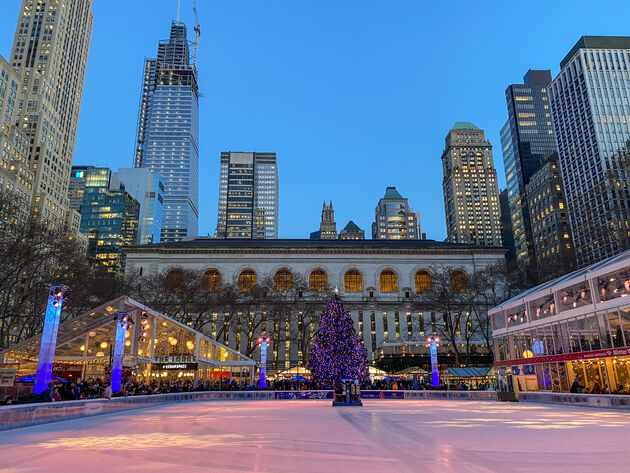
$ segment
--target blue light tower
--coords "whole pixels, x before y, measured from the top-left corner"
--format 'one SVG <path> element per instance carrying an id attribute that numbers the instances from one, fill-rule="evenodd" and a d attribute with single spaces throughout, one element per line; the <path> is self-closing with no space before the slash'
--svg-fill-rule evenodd
<path id="1" fill-rule="evenodd" d="M 36 381 L 34 387 L 34 394 L 41 394 L 48 386 L 48 384 L 51 380 L 58 328 L 65 295 L 68 289 L 65 285 L 48 285 L 49 294 L 43 330 L 41 338 L 40 349 L 36 374 Z"/>
<path id="2" fill-rule="evenodd" d="M 440 341 L 439 337 L 429 336 L 427 340 L 427 345 L 430 349 L 431 362 L 432 368 L 432 387 L 439 387 L 439 375 L 438 371 L 437 350 Z"/>
<path id="3" fill-rule="evenodd" d="M 124 354 L 126 332 L 131 323 L 128 313 L 120 312 L 115 316 L 116 324 L 116 331 L 114 345 L 114 351 L 112 359 L 111 384 L 112 393 L 120 390 L 121 386 L 122 369 Z"/>
<path id="4" fill-rule="evenodd" d="M 269 343 L 270 339 L 268 335 L 264 334 L 258 338 L 258 345 L 261 351 L 261 361 L 260 382 L 260 386 L 261 390 L 266 388 L 266 370 L 267 350 Z"/>

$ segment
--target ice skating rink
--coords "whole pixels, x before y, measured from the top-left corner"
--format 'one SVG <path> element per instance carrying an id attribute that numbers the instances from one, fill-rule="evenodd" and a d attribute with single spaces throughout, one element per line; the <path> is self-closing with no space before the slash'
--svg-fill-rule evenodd
<path id="1" fill-rule="evenodd" d="M 4 473 L 27 472 L 140 472 L 144 473 L 163 472 L 190 473 L 203 472 L 462 472 L 630 472 L 630 412 L 491 402 L 411 400 L 401 401 L 367 400 L 362 407 L 332 408 L 329 401 L 234 401 L 186 402 L 148 409 L 67 421 L 9 431 L 0 432 L 0 471 Z"/>

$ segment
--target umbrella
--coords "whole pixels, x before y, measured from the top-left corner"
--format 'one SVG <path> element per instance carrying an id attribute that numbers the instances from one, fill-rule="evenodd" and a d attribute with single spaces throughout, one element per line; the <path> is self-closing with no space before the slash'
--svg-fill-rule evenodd
<path id="1" fill-rule="evenodd" d="M 36 374 L 31 374 L 33 375 L 29 375 L 21 377 L 18 382 L 23 383 L 35 383 L 36 381 Z M 66 379 L 55 376 L 51 376 L 51 380 L 55 383 L 65 383 L 69 382 Z"/>
<path id="2" fill-rule="evenodd" d="M 290 378 L 289 381 L 307 381 L 307 379 L 301 376 L 297 376 Z"/>

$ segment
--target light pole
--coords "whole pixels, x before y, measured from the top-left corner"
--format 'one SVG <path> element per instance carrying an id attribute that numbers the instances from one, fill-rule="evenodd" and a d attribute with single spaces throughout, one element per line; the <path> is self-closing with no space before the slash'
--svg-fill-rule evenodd
<path id="1" fill-rule="evenodd" d="M 49 293 L 45 317 L 44 326 L 41 338 L 36 377 L 33 394 L 41 394 L 48 386 L 48 384 L 51 380 L 58 328 L 65 295 L 69 287 L 62 285 L 51 285 L 47 286 Z"/>
<path id="2" fill-rule="evenodd" d="M 433 336 L 429 336 L 427 340 L 427 345 L 430 349 L 431 362 L 432 368 L 432 387 L 439 387 L 439 375 L 438 371 L 437 350 L 440 341 L 439 337 Z"/>
<path id="3" fill-rule="evenodd" d="M 258 345 L 261 351 L 261 362 L 260 381 L 259 385 L 261 389 L 266 389 L 266 368 L 267 350 L 270 340 L 268 335 L 262 334 L 258 339 Z"/>

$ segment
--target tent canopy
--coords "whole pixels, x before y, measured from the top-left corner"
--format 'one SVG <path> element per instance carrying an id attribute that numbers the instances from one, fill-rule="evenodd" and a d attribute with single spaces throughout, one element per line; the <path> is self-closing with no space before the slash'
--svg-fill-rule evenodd
<path id="1" fill-rule="evenodd" d="M 486 377 L 492 368 L 490 367 L 448 367 L 447 370 L 453 377 L 460 378 L 477 378 Z"/>

